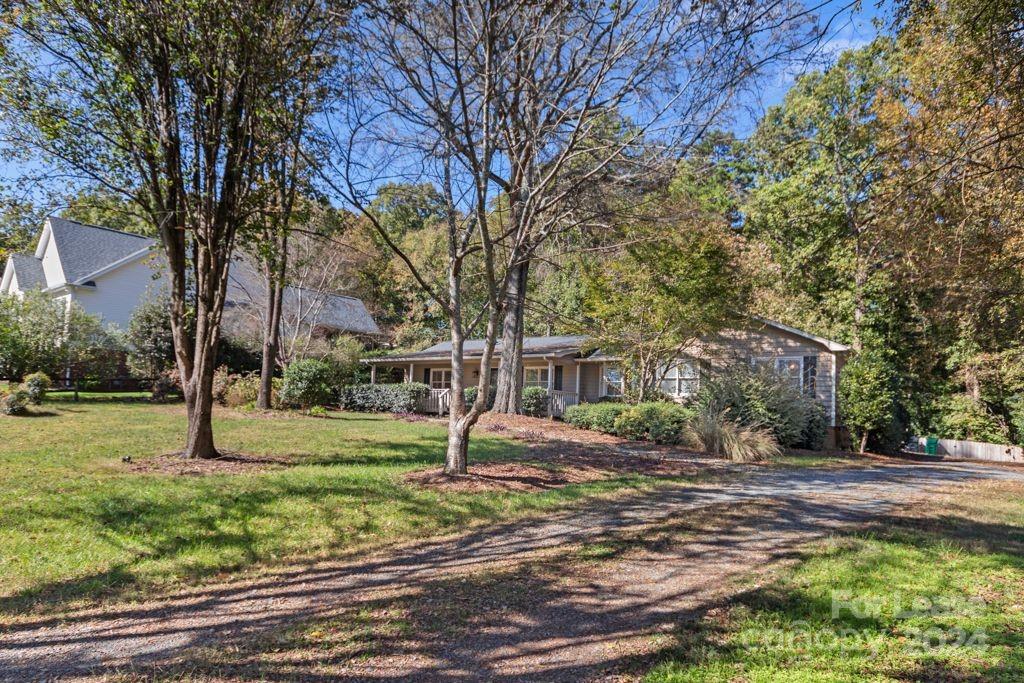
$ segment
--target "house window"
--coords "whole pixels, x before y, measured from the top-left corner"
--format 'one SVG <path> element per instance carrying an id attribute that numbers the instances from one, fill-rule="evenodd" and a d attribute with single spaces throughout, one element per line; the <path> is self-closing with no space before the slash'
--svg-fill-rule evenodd
<path id="1" fill-rule="evenodd" d="M 699 388 L 699 382 L 700 370 L 698 362 L 691 360 L 685 360 L 677 362 L 668 368 L 661 382 L 661 392 L 676 397 L 689 397 L 695 395 Z"/>
<path id="2" fill-rule="evenodd" d="M 524 369 L 524 387 L 537 387 L 548 388 L 549 375 L 548 368 L 528 367 Z"/>
<path id="3" fill-rule="evenodd" d="M 779 357 L 777 358 L 756 358 L 751 361 L 755 369 L 769 369 L 773 371 L 792 385 L 796 390 L 804 391 L 804 382 L 803 357 Z"/>
<path id="4" fill-rule="evenodd" d="M 621 369 L 615 365 L 604 365 L 602 375 L 602 388 L 601 395 L 606 396 L 620 396 L 623 392 L 623 377 Z"/>
<path id="5" fill-rule="evenodd" d="M 431 369 L 430 374 L 430 385 L 431 389 L 451 389 L 452 374 L 451 370 L 437 369 Z"/>

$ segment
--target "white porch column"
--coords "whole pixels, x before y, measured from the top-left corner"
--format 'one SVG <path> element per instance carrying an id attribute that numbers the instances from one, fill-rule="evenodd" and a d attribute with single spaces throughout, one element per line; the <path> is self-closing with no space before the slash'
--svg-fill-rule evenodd
<path id="1" fill-rule="evenodd" d="M 548 362 L 548 385 L 547 387 L 549 394 L 554 390 L 554 361 L 549 359 Z"/>
<path id="2" fill-rule="evenodd" d="M 378 367 L 374 364 L 371 364 L 371 372 L 370 383 L 375 385 L 376 381 L 376 367 Z"/>
<path id="3" fill-rule="evenodd" d="M 410 383 L 414 382 L 414 364 L 410 363 L 408 367 L 408 373 L 406 383 Z"/>
<path id="4" fill-rule="evenodd" d="M 581 401 L 581 375 L 583 364 L 577 362 L 576 365 L 575 387 L 575 391 L 577 395 L 577 401 Z"/>

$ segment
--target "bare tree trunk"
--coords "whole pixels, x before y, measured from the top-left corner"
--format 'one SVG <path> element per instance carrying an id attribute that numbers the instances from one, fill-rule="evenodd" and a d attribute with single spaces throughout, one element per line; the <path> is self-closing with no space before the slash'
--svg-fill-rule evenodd
<path id="1" fill-rule="evenodd" d="M 866 430 L 862 435 L 860 440 L 859 451 L 863 455 L 866 451 L 869 433 Z"/>
<path id="2" fill-rule="evenodd" d="M 279 350 L 281 314 L 283 298 L 283 287 L 280 282 L 269 279 L 267 286 L 267 315 L 265 319 L 261 366 L 260 382 L 257 400 L 257 407 L 263 410 L 268 410 L 272 407 L 273 377 Z"/>
<path id="3" fill-rule="evenodd" d="M 529 261 L 524 261 L 515 267 L 515 271 L 510 280 L 510 285 L 506 300 L 506 309 L 502 333 L 502 352 L 498 370 L 496 396 L 493 411 L 499 413 L 522 414 L 523 366 L 523 346 L 525 302 L 528 278 Z"/>
<path id="4" fill-rule="evenodd" d="M 287 265 L 288 234 L 284 231 L 278 243 L 275 257 L 265 270 L 267 279 L 267 310 L 264 322 L 260 383 L 257 400 L 257 407 L 263 410 L 272 409 L 273 375 L 278 356 L 280 341 L 280 332 L 283 302 L 284 283 Z"/>

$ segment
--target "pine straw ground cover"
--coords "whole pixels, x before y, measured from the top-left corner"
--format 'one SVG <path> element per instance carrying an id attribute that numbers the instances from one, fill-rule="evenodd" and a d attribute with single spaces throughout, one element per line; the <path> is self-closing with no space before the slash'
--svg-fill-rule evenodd
<path id="1" fill-rule="evenodd" d="M 326 419 L 292 414 L 254 414 L 225 410 L 216 413 L 214 427 L 219 446 L 233 457 L 217 464 L 184 464 L 167 455 L 181 448 L 186 421 L 182 405 L 155 405 L 139 401 L 91 400 L 85 395 L 81 402 L 47 401 L 33 418 L 0 418 L 0 623 L 31 611 L 62 610 L 77 602 L 142 593 L 245 570 L 344 554 L 388 542 L 455 530 L 467 526 L 535 514 L 587 498 L 656 485 L 666 477 L 635 471 L 622 464 L 613 470 L 598 465 L 594 476 L 561 475 L 564 485 L 461 492 L 407 484 L 402 478 L 411 471 L 440 468 L 446 440 L 444 424 L 433 420 L 408 421 L 380 415 L 333 413 Z M 533 445 L 479 428 L 472 441 L 470 463 L 527 459 L 558 470 L 566 463 L 550 465 Z M 692 468 L 673 468 L 666 476 L 680 481 L 694 472 Z"/>

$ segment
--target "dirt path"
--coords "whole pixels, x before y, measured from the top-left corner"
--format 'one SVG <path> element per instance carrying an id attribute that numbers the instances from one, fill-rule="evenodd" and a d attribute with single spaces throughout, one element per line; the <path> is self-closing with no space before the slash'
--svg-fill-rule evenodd
<path id="1" fill-rule="evenodd" d="M 481 592 L 509 588 L 492 596 L 499 603 L 453 615 L 434 605 L 432 615 L 450 623 L 433 637 L 396 638 L 382 651 L 339 664 L 324 675 L 322 661 L 267 667 L 251 677 L 272 680 L 324 680 L 342 678 L 365 680 L 579 680 L 602 677 L 643 653 L 657 633 L 717 602 L 729 591 L 727 579 L 789 556 L 797 545 L 846 523 L 853 523 L 942 488 L 980 478 L 1024 479 L 1021 471 L 962 464 L 941 465 L 889 465 L 844 469 L 755 469 L 716 488 L 670 488 L 557 514 L 537 523 L 490 526 L 462 536 L 405 547 L 355 563 L 326 563 L 249 581 L 195 590 L 151 603 L 125 605 L 21 623 L 0 634 L 0 680 L 13 681 L 100 676 L 127 668 L 141 670 L 171 661 L 199 661 L 187 649 L 198 646 L 228 648 L 257 640 L 291 625 L 370 602 L 379 605 L 382 595 L 446 598 L 436 591 L 452 581 L 474 581 Z M 539 571 L 524 582 L 520 573 L 499 580 L 488 576 L 574 546 L 646 534 L 655 539 L 664 527 L 687 522 L 720 509 L 734 512 L 727 520 L 685 543 L 654 544 L 578 575 Z"/>

